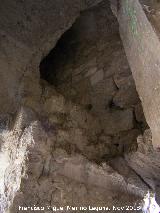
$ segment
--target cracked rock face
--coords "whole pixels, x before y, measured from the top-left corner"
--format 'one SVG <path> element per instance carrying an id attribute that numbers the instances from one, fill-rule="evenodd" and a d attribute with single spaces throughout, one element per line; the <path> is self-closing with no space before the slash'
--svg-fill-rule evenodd
<path id="1" fill-rule="evenodd" d="M 73 212 L 72 206 L 77 207 L 76 212 L 82 212 L 80 207 L 85 206 L 84 212 L 90 212 L 88 207 L 96 207 L 109 206 L 111 212 L 115 212 L 113 207 L 135 206 L 134 212 L 138 212 L 139 204 L 148 191 L 156 192 L 156 198 L 159 202 L 159 154 L 153 150 L 150 130 L 146 130 L 146 124 L 142 108 L 128 64 L 118 32 L 118 25 L 106 1 L 95 0 L 53 1 L 46 1 L 40 0 L 39 3 L 31 1 L 17 1 L 13 2 L 6 0 L 0 10 L 1 39 L 0 44 L 0 75 L 2 82 L 0 92 L 1 99 L 0 132 L 0 213 L 34 212 L 31 207 L 43 208 L 38 210 L 46 213 L 53 212 L 53 206 L 64 208 L 62 212 Z M 52 64 L 42 64 L 48 58 Z M 47 56 L 50 49 L 54 57 Z M 91 210 L 97 213 L 97 208 Z"/>

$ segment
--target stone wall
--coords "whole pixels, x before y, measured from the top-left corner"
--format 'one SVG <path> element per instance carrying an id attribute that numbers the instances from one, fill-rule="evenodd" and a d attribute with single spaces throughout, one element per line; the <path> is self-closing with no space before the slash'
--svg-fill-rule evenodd
<path id="1" fill-rule="evenodd" d="M 143 131 L 146 125 L 140 101 L 136 89 L 135 85 L 119 35 L 119 30 L 118 23 L 111 11 L 109 7 L 109 2 L 103 1 L 102 3 L 84 12 L 80 16 L 69 30 L 63 34 L 56 46 L 44 60 L 41 64 L 40 69 L 42 76 L 51 83 L 55 85 L 57 90 L 61 93 L 68 99 L 83 106 L 88 111 L 100 118 L 105 134 L 110 135 L 114 137 L 113 143 L 119 145 L 122 149 L 123 145 L 136 140 L 137 134 L 142 131 Z"/>

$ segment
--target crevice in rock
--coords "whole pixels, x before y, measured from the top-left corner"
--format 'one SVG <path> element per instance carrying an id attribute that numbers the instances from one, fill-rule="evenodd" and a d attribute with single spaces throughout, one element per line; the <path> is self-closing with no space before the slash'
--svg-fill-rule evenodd
<path id="1" fill-rule="evenodd" d="M 40 78 L 45 80 L 49 83 L 54 85 L 57 86 L 57 76 L 59 68 L 60 67 L 68 62 L 74 55 L 74 53 L 76 46 L 74 48 L 74 44 L 71 44 L 73 40 L 74 41 L 76 34 L 75 36 L 72 32 L 72 28 L 70 28 L 64 33 L 58 41 L 56 45 L 42 61 L 41 60 L 40 67 Z"/>

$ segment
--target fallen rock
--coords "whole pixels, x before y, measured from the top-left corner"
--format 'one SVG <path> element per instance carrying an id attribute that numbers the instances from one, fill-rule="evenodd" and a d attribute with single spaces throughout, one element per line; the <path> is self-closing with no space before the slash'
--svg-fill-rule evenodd
<path id="1" fill-rule="evenodd" d="M 122 157 L 117 157 L 119 158 L 115 158 L 109 161 L 109 165 L 116 171 L 123 176 L 125 180 L 128 184 L 136 186 L 141 189 L 138 193 L 142 193 L 142 197 L 145 191 L 146 193 L 149 189 L 148 185 L 142 180 L 132 168 L 130 168 L 126 160 Z M 137 189 L 136 191 L 135 189 L 135 194 L 137 194 Z"/>
<path id="2" fill-rule="evenodd" d="M 110 189 L 113 193 L 114 189 L 117 193 L 121 191 L 133 194 L 136 192 L 137 195 L 141 197 L 145 194 L 148 188 L 147 186 L 146 188 L 144 183 L 141 189 L 140 183 L 139 185 L 136 181 L 136 185 L 131 181 L 130 183 L 126 182 L 124 177 L 117 173 L 113 168 L 106 164 L 102 164 L 104 165 L 102 167 L 88 161 L 84 158 L 81 156 L 76 155 L 68 158 L 69 159 L 65 158 L 64 163 L 59 167 L 59 171 L 56 172 L 69 178 L 73 178 L 77 181 L 82 183 L 86 183 L 90 186 L 92 185 L 98 187 L 102 187 L 106 190 L 110 191 Z"/>
<path id="3" fill-rule="evenodd" d="M 150 189 L 155 190 L 156 190 L 156 186 L 159 186 L 160 174 L 159 164 L 160 156 L 159 158 L 159 153 L 156 153 L 156 152 L 150 155 L 144 155 L 143 153 L 138 152 L 134 153 L 125 155 L 125 158 L 131 168 L 145 181 L 148 186 L 150 186 Z"/>
<path id="4" fill-rule="evenodd" d="M 138 145 L 138 149 L 137 152 L 135 152 L 128 154 L 125 155 L 125 158 L 128 164 L 144 181 L 153 191 L 156 191 L 157 190 L 159 186 L 160 174 L 160 168 L 159 166 L 160 156 L 158 151 L 153 150 L 152 141 L 151 131 L 150 130 L 146 130 L 144 134 L 145 135 L 140 135 L 137 140 Z"/>

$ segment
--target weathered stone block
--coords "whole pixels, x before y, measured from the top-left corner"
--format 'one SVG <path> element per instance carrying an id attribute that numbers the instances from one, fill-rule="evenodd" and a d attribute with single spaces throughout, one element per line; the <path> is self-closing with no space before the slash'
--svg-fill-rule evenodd
<path id="1" fill-rule="evenodd" d="M 93 68 L 88 69 L 87 74 L 86 72 L 85 76 L 88 77 L 92 75 L 97 71 L 97 67 L 93 67 Z"/>
<path id="2" fill-rule="evenodd" d="M 115 134 L 120 132 L 123 131 L 129 130 L 133 128 L 134 127 L 133 122 L 133 113 L 132 109 L 128 109 L 126 110 L 113 110 L 112 112 L 108 113 L 107 112 L 105 116 L 103 116 L 102 124 L 102 128 L 103 127 L 106 134 Z"/>
<path id="3" fill-rule="evenodd" d="M 92 102 L 91 102 L 93 106 L 93 111 L 98 114 L 102 114 L 103 112 L 105 115 L 106 110 L 109 106 L 110 101 L 112 100 L 114 95 L 116 94 L 117 90 L 116 86 L 112 78 L 108 78 L 98 83 L 94 86 L 92 91 L 91 92 L 91 98 Z"/>
<path id="4" fill-rule="evenodd" d="M 114 81 L 116 85 L 120 90 L 120 88 L 135 87 L 135 83 L 133 78 L 131 74 L 130 76 L 130 72 L 126 73 L 119 73 L 114 75 Z"/>
<path id="5" fill-rule="evenodd" d="M 139 99 L 137 92 L 135 88 L 136 87 L 129 87 L 127 88 L 123 88 L 119 90 L 116 94 L 113 99 L 113 104 L 114 102 L 115 106 L 119 106 L 121 108 L 128 108 L 132 107 L 138 103 Z"/>
<path id="6" fill-rule="evenodd" d="M 104 73 L 102 68 L 101 70 L 98 70 L 93 76 L 92 75 L 90 79 L 91 81 L 91 85 L 93 86 L 97 84 L 99 82 L 103 80 L 104 76 Z"/>
<path id="7" fill-rule="evenodd" d="M 94 69 L 92 68 L 96 67 L 96 62 L 97 64 L 96 59 L 96 57 L 94 57 L 92 58 L 87 60 L 83 63 L 84 62 L 80 60 L 82 59 L 79 59 L 83 64 L 82 64 L 78 67 L 73 70 L 73 75 L 75 75 L 86 72 L 88 68 L 89 69 Z"/>
<path id="8" fill-rule="evenodd" d="M 44 110 L 48 113 L 55 113 L 59 112 L 60 113 L 64 113 L 65 111 L 65 101 L 63 96 L 59 95 L 55 96 L 50 97 L 48 100 L 47 99 L 44 105 Z"/>

